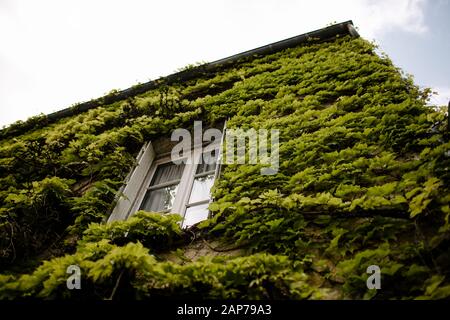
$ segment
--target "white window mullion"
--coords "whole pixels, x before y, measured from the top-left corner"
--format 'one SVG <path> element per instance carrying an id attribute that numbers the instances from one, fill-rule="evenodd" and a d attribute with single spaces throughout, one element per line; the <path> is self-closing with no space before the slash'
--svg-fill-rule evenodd
<path id="1" fill-rule="evenodd" d="M 217 143 L 213 143 L 199 150 L 197 160 L 193 170 L 191 174 L 191 178 L 190 182 L 189 187 L 186 191 L 184 202 L 183 220 L 182 225 L 183 228 L 191 226 L 194 220 L 196 223 L 207 218 L 209 214 L 207 208 L 210 202 L 210 195 L 208 192 L 208 198 L 204 199 L 200 198 L 195 200 L 192 197 L 192 192 L 194 192 L 194 184 L 197 178 L 206 177 L 211 175 L 214 181 L 215 174 L 216 170 L 209 171 L 203 172 L 196 174 L 198 166 L 201 161 L 200 157 L 207 153 L 211 152 L 212 150 L 216 150 L 216 169 L 218 165 L 217 160 L 220 153 L 219 147 L 221 145 L 218 141 Z M 204 214 L 206 210 L 206 216 Z"/>
<path id="2" fill-rule="evenodd" d="M 177 213 L 184 217 L 187 202 L 189 197 L 193 182 L 196 168 L 201 156 L 201 152 L 198 152 L 198 150 L 193 150 L 193 155 L 190 163 L 187 163 L 182 177 L 175 202 L 172 212 Z"/>

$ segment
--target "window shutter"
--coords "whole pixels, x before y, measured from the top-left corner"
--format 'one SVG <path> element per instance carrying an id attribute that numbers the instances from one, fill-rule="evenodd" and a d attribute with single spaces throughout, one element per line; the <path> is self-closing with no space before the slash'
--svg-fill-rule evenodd
<path id="1" fill-rule="evenodd" d="M 151 142 L 147 142 L 141 149 L 136 160 L 136 165 L 125 179 L 124 185 L 120 189 L 116 198 L 116 204 L 108 220 L 110 222 L 120 220 L 125 220 L 132 214 L 131 209 L 133 208 L 134 202 L 138 195 L 142 187 L 145 178 L 150 168 L 155 157 L 155 153 Z"/>

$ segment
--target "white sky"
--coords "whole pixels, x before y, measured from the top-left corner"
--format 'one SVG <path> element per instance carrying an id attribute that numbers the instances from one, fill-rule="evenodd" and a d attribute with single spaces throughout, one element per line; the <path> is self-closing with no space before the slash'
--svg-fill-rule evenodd
<path id="1" fill-rule="evenodd" d="M 34 0 L 0 0 L 0 126 L 41 113 L 49 113 L 69 106 L 74 103 L 96 98 L 113 89 L 122 89 L 174 72 L 177 68 L 199 61 L 211 61 L 289 37 L 324 27 L 332 22 L 340 22 L 352 19 L 363 37 L 376 40 L 386 52 L 394 58 L 394 62 L 415 75 L 418 84 L 436 88 L 442 94 L 432 99 L 434 103 L 446 104 L 450 96 L 450 83 L 441 79 L 446 78 L 430 68 L 416 73 L 415 66 L 421 67 L 421 60 L 405 58 L 395 58 L 399 49 L 392 45 L 392 52 L 383 46 L 384 41 L 389 48 L 389 37 L 407 35 L 410 41 L 424 41 L 433 31 L 427 18 L 427 5 L 440 6 L 444 10 L 450 8 L 449 0 L 346 0 L 334 1 L 316 0 L 312 1 L 292 0 L 242 0 L 140 1 Z M 448 42 L 448 39 L 436 39 L 437 43 Z M 430 50 L 430 59 L 436 59 Z"/>

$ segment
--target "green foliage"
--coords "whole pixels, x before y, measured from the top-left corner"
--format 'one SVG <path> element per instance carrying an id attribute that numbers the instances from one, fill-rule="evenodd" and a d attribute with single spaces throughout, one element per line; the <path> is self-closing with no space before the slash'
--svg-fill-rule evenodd
<path id="1" fill-rule="evenodd" d="M 219 258 L 210 259 L 206 258 L 202 260 L 184 265 L 179 265 L 168 262 L 159 264 L 156 268 L 141 273 L 135 282 L 140 297 L 158 297 L 162 296 L 171 297 L 175 296 L 191 298 L 210 299 L 283 299 L 289 298 L 298 299 L 310 297 L 315 291 L 307 282 L 308 278 L 305 274 L 298 270 L 296 271 L 292 263 L 286 257 L 263 254 L 257 254 L 244 257 L 231 259 Z"/>
<path id="2" fill-rule="evenodd" d="M 133 290 L 135 298 L 141 299 L 166 296 L 180 296 L 204 298 L 236 298 L 257 299 L 280 298 L 308 298 L 316 291 L 307 284 L 308 277 L 302 272 L 293 270 L 293 265 L 286 257 L 261 254 L 232 259 L 219 258 L 202 260 L 184 265 L 179 265 L 172 262 L 157 262 L 140 243 L 129 243 L 122 247 L 111 245 L 106 239 L 96 243 L 92 243 L 79 252 L 46 262 L 31 274 L 18 277 L 0 275 L 0 299 L 11 299 L 20 297 L 61 298 L 77 298 L 77 290 L 66 290 L 66 270 L 69 265 L 79 265 L 83 276 L 82 288 L 90 288 L 82 298 L 113 298 L 115 294 L 129 298 L 127 290 Z M 120 281 L 125 273 L 130 283 L 116 293 L 107 290 L 114 284 L 113 280 Z"/>
<path id="3" fill-rule="evenodd" d="M 49 245 L 49 241 L 53 241 L 59 237 L 59 233 L 63 231 L 62 227 L 71 219 L 68 208 L 71 193 L 70 186 L 74 181 L 52 177 L 28 184 L 26 189 L 20 189 L 10 188 L 9 193 L 3 201 L 3 206 L 0 210 L 0 262 L 5 263 L 14 262 L 15 258 L 29 257 L 36 251 L 40 251 Z"/>
<path id="4" fill-rule="evenodd" d="M 82 196 L 71 199 L 71 209 L 74 213 L 76 217 L 72 225 L 70 225 L 68 229 L 71 234 L 76 234 L 80 235 L 87 228 L 90 223 L 106 221 L 107 216 L 107 212 L 109 212 L 116 193 L 116 187 L 120 184 L 109 179 L 95 182 L 91 186 Z"/>
<path id="5" fill-rule="evenodd" d="M 68 229 L 72 245 L 66 247 L 66 252 L 74 252 L 76 240 L 80 240 L 75 254 L 47 260 L 30 275 L 0 275 L 0 296 L 6 298 L 19 296 L 72 297 L 77 294 L 65 289 L 65 266 L 78 263 L 87 275 L 85 291 L 94 298 L 108 298 L 119 281 L 118 295 L 141 297 L 180 295 L 240 298 L 317 298 L 338 297 L 374 299 L 407 298 L 434 299 L 448 297 L 450 278 L 450 191 L 450 161 L 446 110 L 426 106 L 427 90 L 422 92 L 386 58 L 375 55 L 373 45 L 361 39 L 343 37 L 331 42 L 301 46 L 240 62 L 210 74 L 199 67 L 196 79 L 169 85 L 160 80 L 160 87 L 125 100 L 101 106 L 51 124 L 44 117 L 13 125 L 1 133 L 0 150 L 1 254 L 4 261 L 28 259 L 32 251 L 48 246 L 48 240 Z M 192 121 L 201 119 L 211 126 L 228 118 L 227 127 L 280 129 L 280 169 L 275 176 L 261 176 L 259 165 L 225 165 L 214 189 L 214 202 L 209 207 L 214 216 L 201 224 L 199 234 L 242 246 L 250 252 L 248 256 L 234 259 L 210 258 L 181 265 L 158 261 L 148 253 L 185 246 L 175 218 L 139 213 L 127 221 L 103 225 L 120 184 L 132 166 L 134 157 L 144 141 L 167 135 L 175 128 L 192 126 Z M 379 264 L 382 274 L 382 291 L 367 291 L 367 265 Z"/>
<path id="6" fill-rule="evenodd" d="M 182 231 L 178 222 L 182 219 L 178 214 L 166 215 L 162 215 L 158 213 L 151 213 L 143 211 L 138 211 L 131 217 L 125 221 L 115 221 L 108 224 L 101 224 L 97 223 L 89 225 L 88 229 L 84 232 L 83 237 L 79 243 L 92 242 L 96 242 L 107 238 L 112 244 L 123 245 L 129 242 L 141 242 L 146 248 L 151 248 L 155 251 L 161 251 L 166 250 L 171 247 L 174 243 L 181 240 Z"/>

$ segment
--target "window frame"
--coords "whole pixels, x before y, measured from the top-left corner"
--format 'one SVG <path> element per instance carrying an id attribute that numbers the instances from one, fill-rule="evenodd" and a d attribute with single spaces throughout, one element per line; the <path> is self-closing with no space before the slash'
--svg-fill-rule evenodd
<path id="1" fill-rule="evenodd" d="M 189 199 L 191 195 L 193 188 L 195 178 L 198 176 L 207 175 L 206 173 L 198 174 L 197 176 L 196 172 L 198 165 L 200 165 L 200 158 L 205 152 L 210 152 L 215 149 L 217 154 L 216 159 L 216 165 L 214 171 L 207 171 L 213 173 L 213 185 L 218 177 L 215 174 L 217 168 L 219 164 L 219 160 L 220 152 L 221 141 L 215 141 L 205 146 L 199 147 L 195 147 L 190 151 L 193 152 L 193 164 L 186 164 L 186 166 L 189 166 L 189 171 L 188 180 L 186 181 L 187 187 L 183 189 L 179 188 L 181 190 L 183 190 L 183 198 L 179 201 L 182 201 L 180 211 L 174 213 L 179 213 L 182 217 L 181 225 L 184 227 L 185 218 L 187 209 L 196 205 L 208 203 L 208 204 L 212 202 L 212 196 L 210 194 L 209 199 L 196 202 L 196 203 L 189 204 Z M 210 213 L 208 209 L 208 219 L 210 215 Z"/>
<path id="2" fill-rule="evenodd" d="M 212 143 L 195 146 L 191 149 L 192 160 L 190 164 L 188 160 L 184 166 L 183 173 L 180 180 L 172 208 L 169 210 L 157 211 L 162 214 L 178 214 L 183 218 L 181 223 L 183 226 L 187 208 L 201 204 L 210 203 L 212 199 L 211 195 L 209 199 L 190 204 L 188 202 L 192 192 L 194 180 L 197 177 L 212 174 L 214 176 L 213 181 L 215 181 L 217 177 L 216 172 L 219 165 L 220 149 L 221 141 L 213 141 Z M 161 165 L 172 162 L 174 160 L 179 160 L 188 159 L 185 157 L 179 157 L 172 159 L 170 154 L 164 154 L 154 159 L 143 181 L 139 191 L 130 210 L 130 216 L 138 211 L 145 197 L 146 191 L 154 187 L 157 188 L 165 184 L 161 184 L 157 186 L 149 186 L 154 176 L 159 165 Z M 196 174 L 197 166 L 198 168 L 200 158 L 204 153 L 213 151 L 211 150 L 216 150 L 217 154 L 216 159 L 216 164 L 215 169 L 200 174 Z"/>
<path id="3" fill-rule="evenodd" d="M 168 186 L 173 185 L 174 181 L 170 181 L 159 184 L 154 186 L 150 186 L 151 181 L 155 175 L 158 166 L 171 162 L 170 156 L 165 156 L 162 158 L 160 158 L 153 161 L 147 174 L 142 183 L 141 189 L 137 196 L 133 205 L 131 209 L 131 215 L 139 210 L 145 198 L 147 192 L 151 190 L 155 190 L 163 187 L 166 185 Z M 182 183 L 186 168 L 186 164 L 183 170 L 183 172 L 179 180 L 177 194 Z M 170 213 L 175 205 L 176 200 L 177 196 L 175 196 L 174 203 L 171 210 L 157 211 L 163 214 Z"/>
<path id="4" fill-rule="evenodd" d="M 141 205 L 158 166 L 158 165 L 172 161 L 170 152 L 163 153 L 158 155 L 155 150 L 150 140 L 143 145 L 136 158 L 134 165 L 125 179 L 114 200 L 114 205 L 106 222 L 109 223 L 115 221 L 125 220 L 138 211 Z M 196 172 L 200 157 L 205 153 L 215 149 L 217 153 L 216 158 L 216 162 L 213 178 L 213 186 L 219 177 L 221 169 L 222 149 L 226 132 L 226 120 L 223 125 L 221 138 L 210 142 L 204 142 L 193 146 L 190 150 L 193 157 L 193 163 L 186 162 L 172 209 L 161 213 L 161 214 L 176 213 L 182 217 L 181 225 L 183 226 L 187 209 L 196 205 L 213 202 L 213 197 L 210 195 L 208 202 L 205 200 L 190 204 L 188 202 L 192 192 L 194 180 L 196 177 L 213 173 L 213 170 L 200 174 L 196 175 Z M 180 160 L 184 158 L 179 156 L 172 160 Z M 210 212 L 208 209 L 208 218 L 210 218 Z M 178 196 L 178 192 L 181 192 L 182 196 Z"/>

